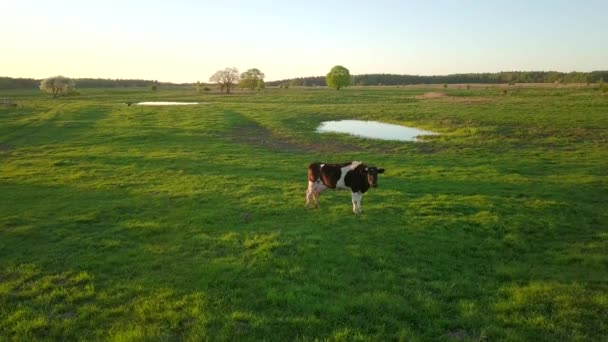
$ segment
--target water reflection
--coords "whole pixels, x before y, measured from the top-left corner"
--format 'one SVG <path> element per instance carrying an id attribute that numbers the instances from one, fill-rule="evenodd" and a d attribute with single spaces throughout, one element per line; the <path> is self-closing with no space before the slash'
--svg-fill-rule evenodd
<path id="1" fill-rule="evenodd" d="M 317 132 L 323 133 L 327 132 L 340 133 L 345 133 L 361 137 L 386 140 L 411 141 L 417 141 L 417 136 L 428 135 L 437 135 L 438 133 L 405 126 L 397 125 L 374 121 L 350 120 L 340 120 L 338 121 L 328 121 L 324 122 L 317 128 Z"/>

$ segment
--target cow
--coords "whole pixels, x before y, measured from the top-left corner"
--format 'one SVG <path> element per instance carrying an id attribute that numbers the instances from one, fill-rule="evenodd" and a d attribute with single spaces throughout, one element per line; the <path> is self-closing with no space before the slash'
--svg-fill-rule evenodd
<path id="1" fill-rule="evenodd" d="M 308 167 L 308 188 L 306 194 L 306 208 L 309 208 L 311 198 L 314 199 L 315 208 L 318 208 L 318 200 L 320 193 L 329 188 L 334 189 L 350 189 L 352 192 L 353 214 L 361 214 L 361 201 L 362 195 L 372 187 L 377 187 L 378 183 L 378 174 L 385 172 L 384 168 L 370 167 L 357 160 L 345 163 L 337 164 L 329 164 L 317 162 L 311 163 Z"/>

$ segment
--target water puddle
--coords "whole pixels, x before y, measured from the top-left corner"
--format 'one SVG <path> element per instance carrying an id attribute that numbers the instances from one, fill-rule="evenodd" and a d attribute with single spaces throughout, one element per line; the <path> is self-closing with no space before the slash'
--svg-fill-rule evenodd
<path id="1" fill-rule="evenodd" d="M 177 102 L 157 101 L 151 101 L 147 102 L 139 102 L 134 104 L 138 105 L 155 106 L 163 106 L 182 105 L 196 105 L 200 103 L 198 102 Z"/>
<path id="2" fill-rule="evenodd" d="M 417 136 L 430 135 L 438 135 L 439 133 L 419 129 L 411 127 L 385 123 L 374 121 L 350 120 L 340 120 L 338 121 L 325 121 L 317 128 L 317 132 L 322 133 L 345 133 L 366 138 L 386 140 L 409 141 L 418 141 Z"/>

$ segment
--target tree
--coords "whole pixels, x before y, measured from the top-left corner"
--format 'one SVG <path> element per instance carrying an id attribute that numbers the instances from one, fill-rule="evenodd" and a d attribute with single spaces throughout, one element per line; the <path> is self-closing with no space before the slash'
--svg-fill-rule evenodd
<path id="1" fill-rule="evenodd" d="M 326 81 L 328 86 L 335 88 L 338 90 L 343 87 L 349 86 L 351 83 L 351 76 L 348 69 L 342 66 L 336 65 L 338 66 L 334 66 L 326 76 Z"/>
<path id="2" fill-rule="evenodd" d="M 263 80 L 265 76 L 259 69 L 255 68 L 246 71 L 241 74 L 240 79 L 240 84 L 241 88 L 247 88 L 253 90 L 257 88 L 258 89 L 264 88 L 264 82 Z"/>
<path id="3" fill-rule="evenodd" d="M 209 80 L 219 84 L 221 88 L 221 93 L 226 89 L 228 95 L 232 86 L 239 80 L 239 76 L 238 69 L 233 67 L 234 68 L 226 68 L 223 70 L 219 70 L 211 76 Z"/>
<path id="4" fill-rule="evenodd" d="M 75 83 L 72 79 L 62 76 L 54 76 L 42 80 L 39 87 L 42 90 L 48 93 L 52 93 L 54 98 L 60 95 L 66 95 L 74 91 L 75 87 Z"/>
<path id="5" fill-rule="evenodd" d="M 201 84 L 200 81 L 197 81 L 194 85 L 194 89 L 198 92 L 196 93 L 201 93 L 203 90 L 204 84 Z"/>

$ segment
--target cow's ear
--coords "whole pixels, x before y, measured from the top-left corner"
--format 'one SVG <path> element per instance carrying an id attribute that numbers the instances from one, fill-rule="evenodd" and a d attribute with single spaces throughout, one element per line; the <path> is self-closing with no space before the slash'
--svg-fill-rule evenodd
<path id="1" fill-rule="evenodd" d="M 385 169 L 383 168 L 379 168 L 378 171 L 378 173 L 384 173 Z"/>

